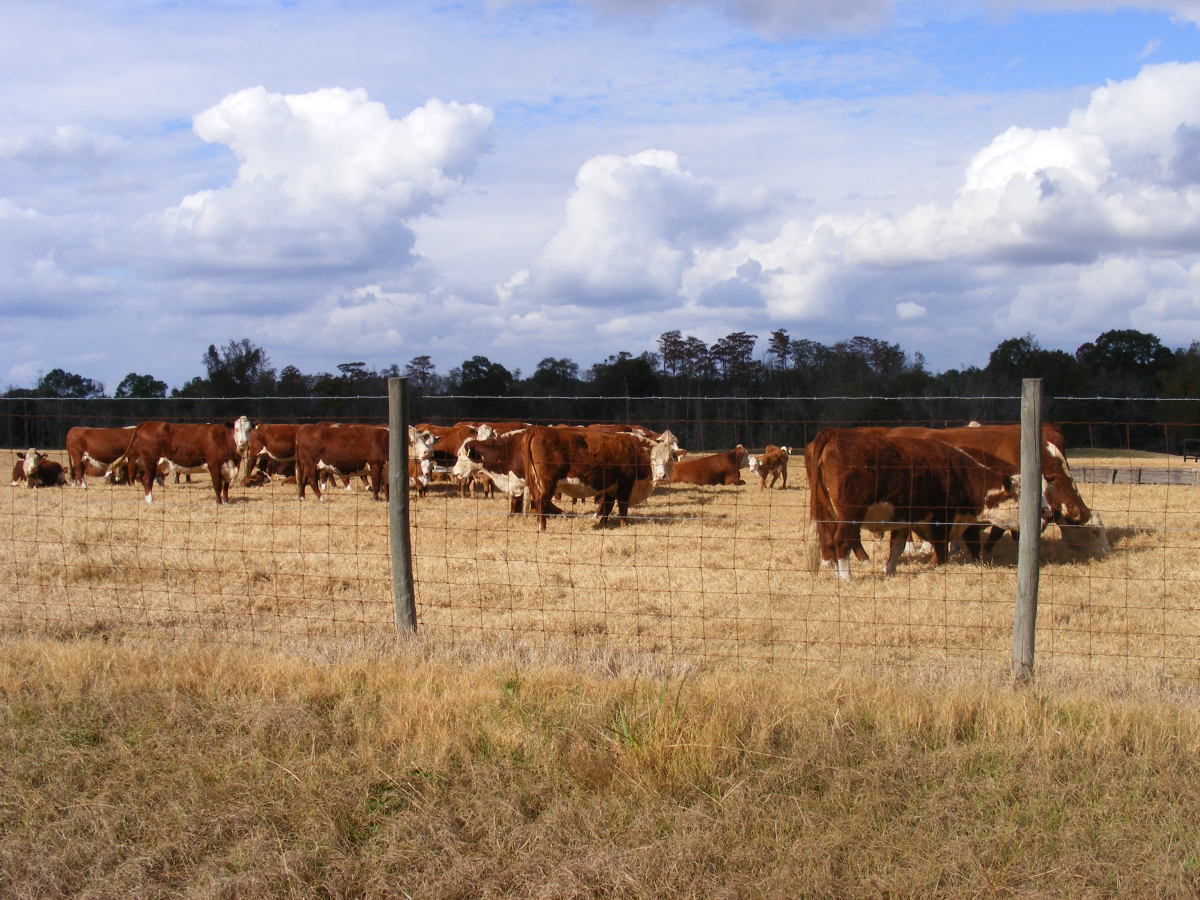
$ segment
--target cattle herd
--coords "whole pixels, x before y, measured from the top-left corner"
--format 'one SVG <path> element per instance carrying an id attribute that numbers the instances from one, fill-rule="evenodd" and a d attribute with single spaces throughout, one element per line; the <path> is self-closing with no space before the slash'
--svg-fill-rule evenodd
<path id="1" fill-rule="evenodd" d="M 1001 534 L 1018 529 L 1020 433 L 1018 425 L 973 425 L 954 428 L 825 428 L 806 446 L 804 456 L 809 502 L 809 564 L 813 571 L 826 564 L 842 579 L 850 579 L 850 558 L 867 559 L 861 536 L 863 528 L 890 538 L 885 574 L 893 574 L 905 546 L 914 538 L 929 542 L 935 566 L 947 560 L 952 541 L 959 541 L 973 560 L 985 558 Z M 595 500 L 596 525 L 627 524 L 629 509 L 645 502 L 658 484 L 743 485 L 742 468 L 760 476 L 760 490 L 787 488 L 789 447 L 769 445 L 762 454 L 750 455 L 740 444 L 732 450 L 689 459 L 670 429 L 658 432 L 638 425 L 535 426 L 520 422 L 463 422 L 448 426 L 420 424 L 407 429 L 409 486 L 422 497 L 436 478 L 456 483 L 460 493 L 507 496 L 511 513 L 529 512 L 544 531 L 548 516 L 562 514 L 562 501 Z M 229 500 L 229 488 L 244 465 L 246 487 L 278 480 L 295 484 L 301 501 L 309 490 L 323 500 L 321 488 L 360 477 L 377 500 L 387 492 L 388 428 L 361 424 L 254 424 L 244 416 L 221 425 L 150 421 L 122 428 L 72 427 L 66 436 L 68 469 L 32 448 L 17 454 L 12 484 L 31 487 L 85 485 L 89 476 L 142 486 L 146 503 L 166 477 L 208 471 L 218 505 Z M 1042 434 L 1042 522 L 1058 524 L 1066 541 L 1095 554 L 1109 551 L 1103 523 L 1078 494 L 1067 464 L 1061 431 L 1048 424 Z"/>

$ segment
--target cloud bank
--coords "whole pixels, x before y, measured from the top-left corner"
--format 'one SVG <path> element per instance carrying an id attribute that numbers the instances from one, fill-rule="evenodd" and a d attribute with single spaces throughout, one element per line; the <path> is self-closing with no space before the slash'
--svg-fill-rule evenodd
<path id="1" fill-rule="evenodd" d="M 1041 129 L 1010 127 L 972 156 L 949 202 L 922 204 L 897 215 L 864 211 L 788 220 L 770 239 L 746 238 L 754 204 L 733 203 L 712 183 L 684 169 L 675 153 L 655 150 L 624 157 L 598 156 L 581 166 L 563 223 L 528 270 L 519 273 L 500 293 L 530 306 L 674 310 L 673 315 L 713 321 L 704 309 L 724 311 L 726 323 L 756 321 L 776 327 L 790 324 L 896 337 L 958 330 L 983 343 L 1031 329 L 1050 340 L 1072 341 L 1117 326 L 1169 332 L 1183 320 L 1193 325 L 1200 311 L 1200 96 L 1200 64 L 1146 66 L 1135 78 L 1099 88 L 1059 126 Z"/>
<path id="2" fill-rule="evenodd" d="M 489 145 L 493 113 L 481 105 L 431 100 L 400 119 L 392 119 L 383 104 L 369 100 L 365 91 L 328 88 L 304 94 L 279 94 L 257 87 L 236 92 L 194 118 L 194 132 L 206 142 L 228 147 L 240 162 L 234 181 L 225 186 L 189 194 L 165 214 L 164 223 L 176 256 L 219 266 L 266 268 L 349 267 L 407 255 L 413 246 L 412 219 L 429 212 L 467 177 Z"/>

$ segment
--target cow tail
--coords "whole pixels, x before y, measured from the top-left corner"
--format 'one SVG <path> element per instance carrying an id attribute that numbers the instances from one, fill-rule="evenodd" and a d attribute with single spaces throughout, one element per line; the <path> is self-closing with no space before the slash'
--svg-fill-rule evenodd
<path id="1" fill-rule="evenodd" d="M 826 502 L 828 498 L 822 476 L 822 469 L 818 460 L 813 460 L 811 464 L 809 491 L 810 495 L 810 514 L 805 530 L 806 552 L 806 567 L 810 573 L 815 574 L 819 571 L 821 559 L 821 548 L 818 521 L 827 517 L 826 512 Z"/>
<path id="2" fill-rule="evenodd" d="M 531 507 L 544 495 L 543 486 L 540 479 L 541 474 L 533 459 L 533 445 L 534 429 L 526 429 L 521 439 L 521 446 L 524 462 L 527 488 L 531 502 Z"/>
<path id="3" fill-rule="evenodd" d="M 132 429 L 130 439 L 124 451 L 120 456 L 107 466 L 107 472 L 113 473 L 114 483 L 120 465 L 124 463 L 126 470 L 127 485 L 134 486 L 138 483 L 134 480 L 134 472 L 133 465 L 130 458 L 130 453 L 141 427 L 139 422 L 139 426 Z M 82 464 L 86 467 L 86 461 Z"/>

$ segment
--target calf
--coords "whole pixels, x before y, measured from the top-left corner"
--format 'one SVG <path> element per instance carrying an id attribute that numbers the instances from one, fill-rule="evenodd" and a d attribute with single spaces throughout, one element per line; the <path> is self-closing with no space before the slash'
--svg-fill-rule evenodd
<path id="1" fill-rule="evenodd" d="M 62 486 L 67 483 L 67 475 L 61 463 L 49 459 L 47 455 L 41 453 L 30 447 L 27 451 L 16 453 L 17 461 L 14 466 L 11 487 L 23 483 L 29 488 Z"/>
<path id="2" fill-rule="evenodd" d="M 680 483 L 702 485 L 745 485 L 739 470 L 747 465 L 747 453 L 740 443 L 733 450 L 694 459 L 686 459 L 675 463 L 669 478 L 670 483 Z"/>
<path id="3" fill-rule="evenodd" d="M 774 487 L 777 480 L 782 479 L 781 489 L 786 489 L 787 483 L 790 450 L 787 446 L 778 447 L 769 444 L 761 455 L 748 457 L 750 472 L 757 473 L 760 478 L 760 490 L 766 490 L 768 476 L 770 476 L 770 486 Z"/>

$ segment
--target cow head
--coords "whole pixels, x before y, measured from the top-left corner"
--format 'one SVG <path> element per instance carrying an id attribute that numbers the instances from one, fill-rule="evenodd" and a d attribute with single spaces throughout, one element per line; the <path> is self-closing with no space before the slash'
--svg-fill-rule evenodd
<path id="1" fill-rule="evenodd" d="M 478 439 L 467 437 L 459 447 L 456 461 L 450 473 L 455 477 L 461 479 L 467 478 L 483 467 L 478 450 L 475 445 Z"/>
<path id="2" fill-rule="evenodd" d="M 22 463 L 21 471 L 24 477 L 27 481 L 32 479 L 40 462 L 48 458 L 46 454 L 41 454 L 33 448 L 29 448 L 26 452 L 17 452 L 17 457 Z"/>
<path id="3" fill-rule="evenodd" d="M 409 446 L 409 458 L 419 460 L 432 459 L 434 440 L 432 436 L 418 430 L 410 425 L 408 430 Z"/>
<path id="4" fill-rule="evenodd" d="M 751 473 L 757 473 L 760 466 L 760 460 L 758 455 L 749 455 L 747 458 L 747 462 Z"/>
<path id="5" fill-rule="evenodd" d="M 650 458 L 652 481 L 659 483 L 664 483 L 668 482 L 676 460 L 676 453 L 678 448 L 671 435 L 671 441 L 656 440 L 651 442 L 650 449 Z M 669 431 L 664 433 L 669 435 Z"/>
<path id="6" fill-rule="evenodd" d="M 242 415 L 233 421 L 233 434 L 236 449 L 239 455 L 244 455 L 250 439 L 251 423 L 247 416 Z"/>
<path id="7" fill-rule="evenodd" d="M 747 454 L 743 445 L 739 443 L 732 452 L 735 464 L 739 469 L 747 466 Z"/>
<path id="8" fill-rule="evenodd" d="M 1020 530 L 1020 508 L 1021 478 L 1019 474 L 1002 476 L 1001 485 L 988 490 L 985 495 L 983 508 L 980 519 L 993 525 L 1017 532 Z M 1046 498 L 1047 482 L 1042 478 L 1042 490 L 1039 495 L 1040 507 L 1040 519 L 1042 529 L 1051 520 L 1052 509 Z"/>

